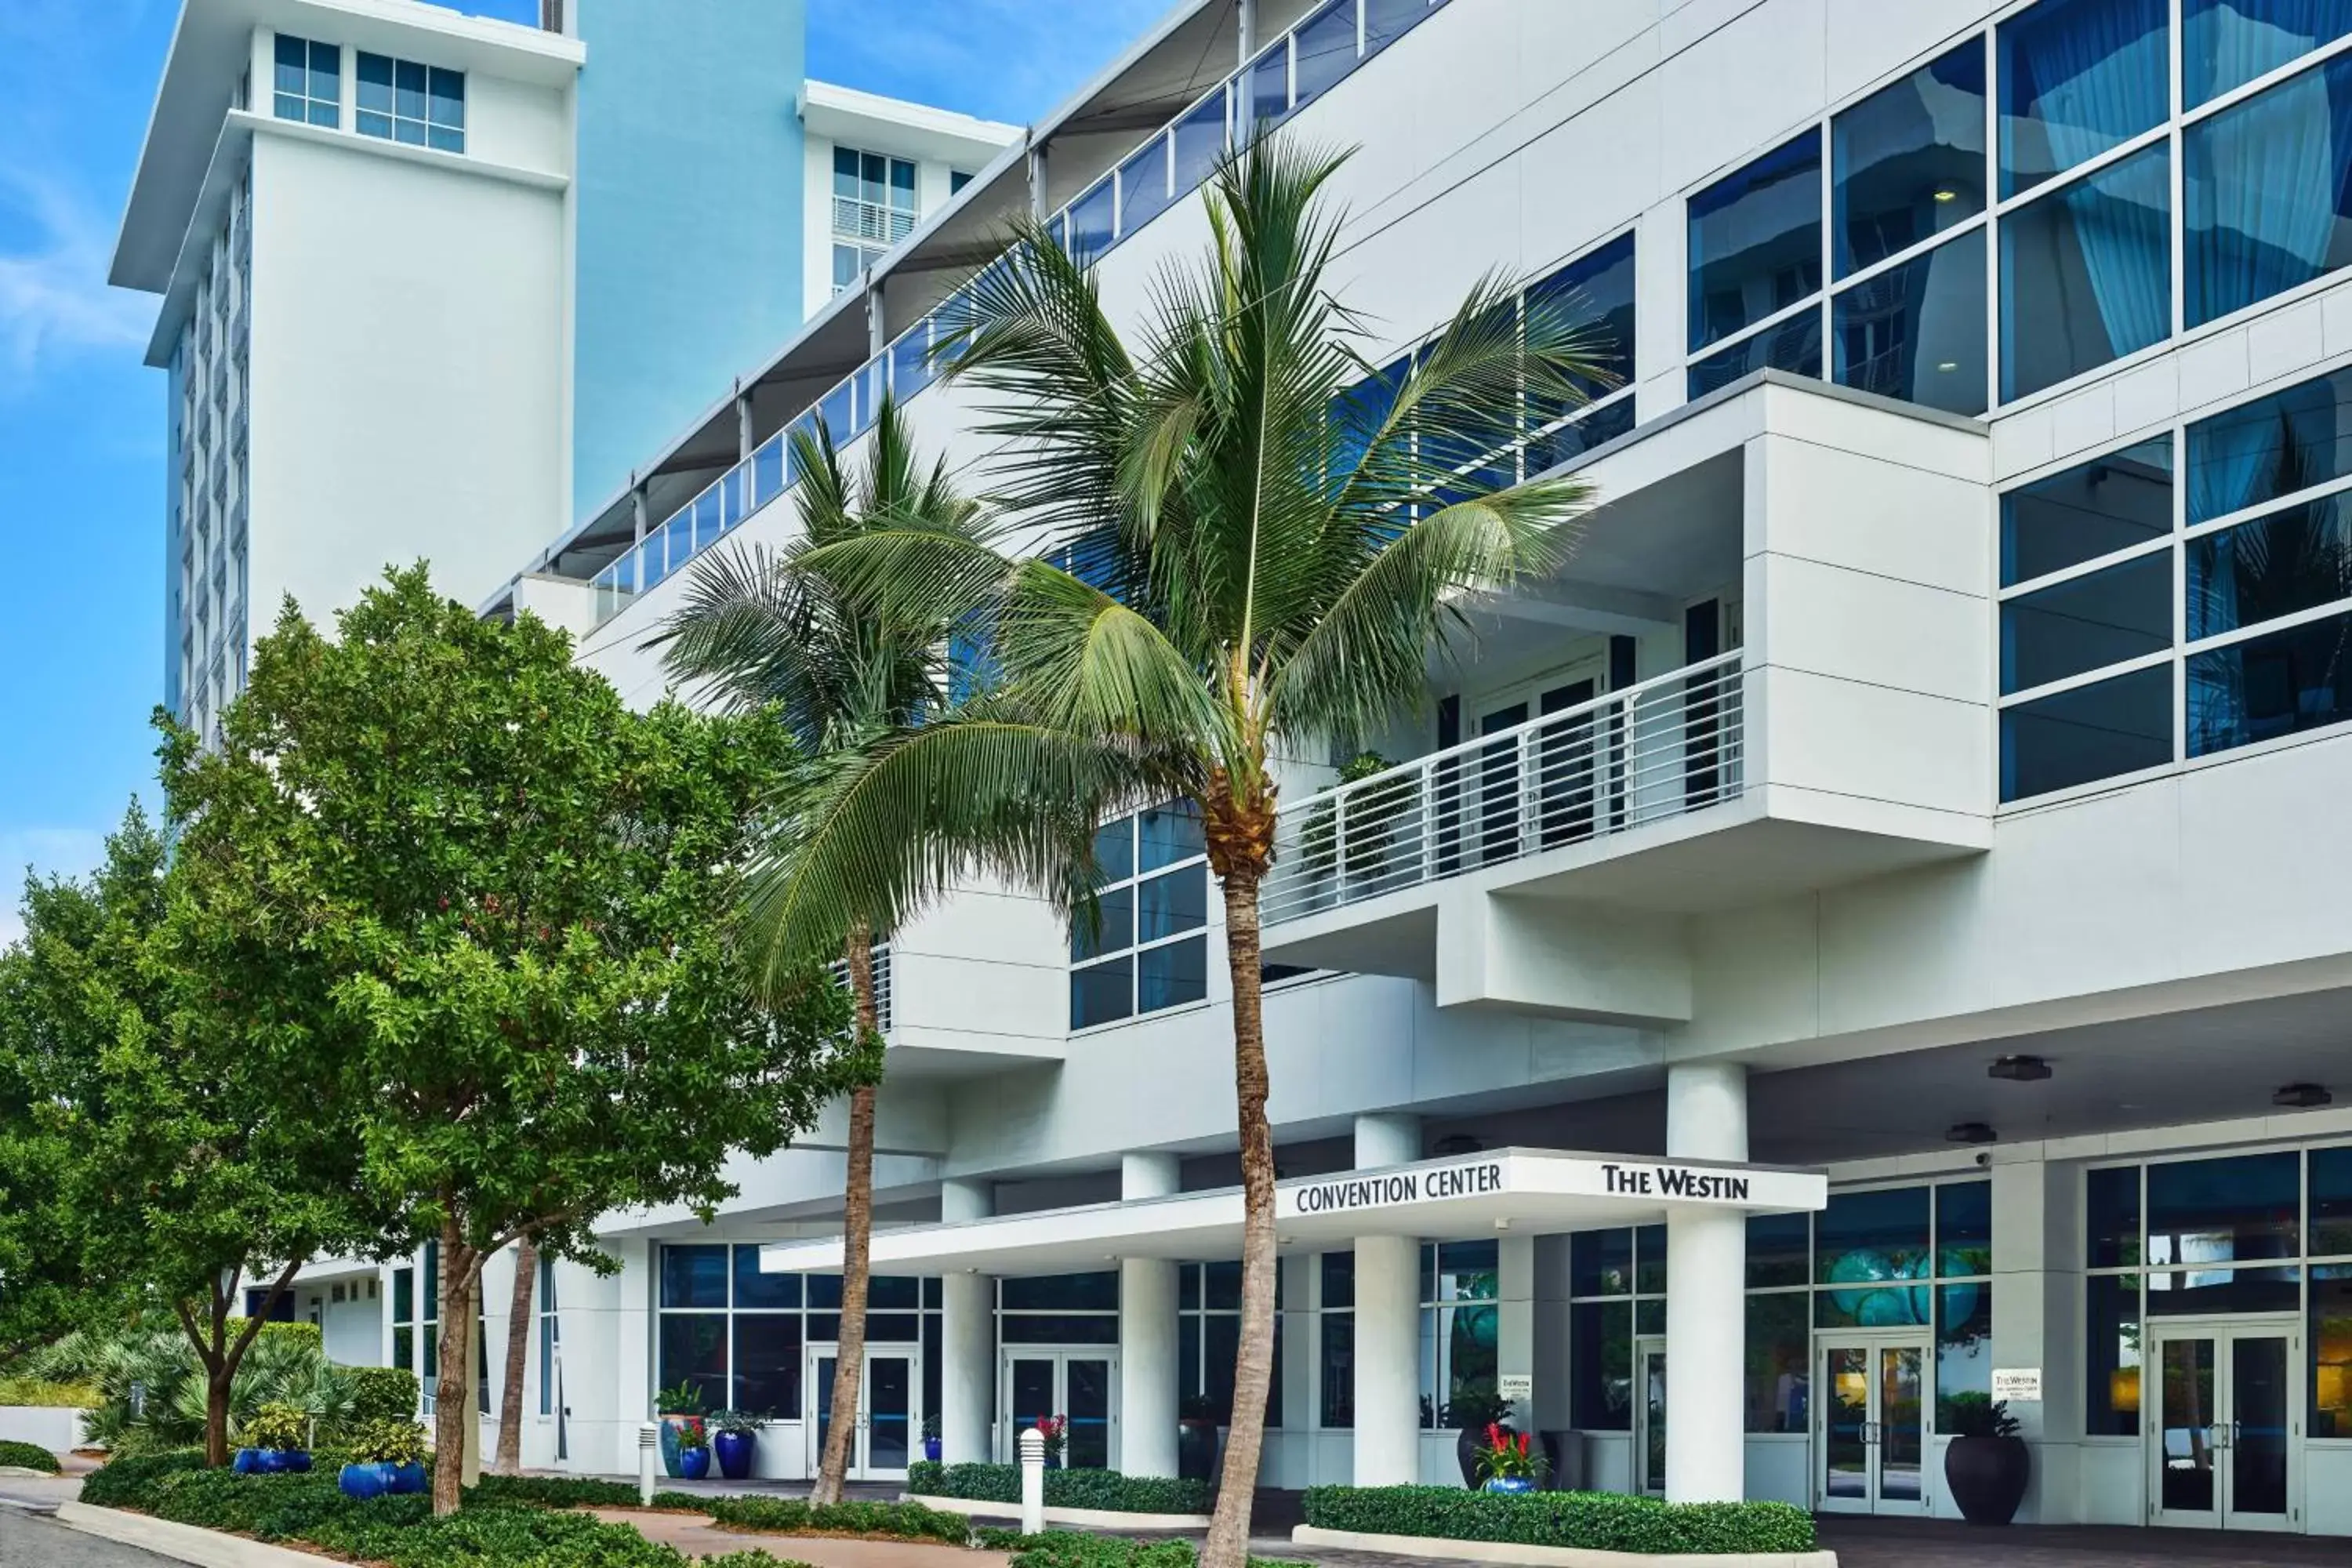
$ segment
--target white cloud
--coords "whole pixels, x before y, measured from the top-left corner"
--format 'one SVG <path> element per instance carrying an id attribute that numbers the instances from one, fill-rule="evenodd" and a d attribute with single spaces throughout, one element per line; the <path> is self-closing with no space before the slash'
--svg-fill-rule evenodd
<path id="1" fill-rule="evenodd" d="M 27 868 L 41 877 L 86 875 L 104 859 L 106 830 L 82 827 L 0 828 L 0 946 L 16 941 L 24 934 L 20 901 Z"/>
<path id="2" fill-rule="evenodd" d="M 0 385 L 23 386 L 49 354 L 88 349 L 114 350 L 144 343 L 152 322 L 153 300 L 105 284 L 110 245 L 107 226 L 82 199 L 63 185 L 20 167 L 0 168 L 0 230 L 20 237 L 0 254 Z"/>

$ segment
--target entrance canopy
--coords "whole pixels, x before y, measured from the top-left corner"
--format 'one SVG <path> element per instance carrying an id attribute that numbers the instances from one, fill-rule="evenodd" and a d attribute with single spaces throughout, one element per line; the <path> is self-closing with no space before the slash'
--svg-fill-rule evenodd
<path id="1" fill-rule="evenodd" d="M 1511 1148 L 1472 1155 L 1281 1182 L 1276 1188 L 1277 1243 L 1321 1250 L 1368 1234 L 1461 1238 L 1500 1231 L 1538 1234 L 1658 1223 L 1678 1207 L 1773 1213 L 1816 1211 L 1826 1205 L 1826 1176 L 1799 1169 Z M 1238 1187 L 875 1232 L 870 1263 L 878 1271 L 1040 1275 L 1095 1270 L 1121 1257 L 1211 1260 L 1240 1255 L 1244 1205 Z M 766 1272 L 824 1272 L 843 1266 L 843 1242 L 834 1239 L 774 1243 L 761 1248 L 761 1268 Z"/>

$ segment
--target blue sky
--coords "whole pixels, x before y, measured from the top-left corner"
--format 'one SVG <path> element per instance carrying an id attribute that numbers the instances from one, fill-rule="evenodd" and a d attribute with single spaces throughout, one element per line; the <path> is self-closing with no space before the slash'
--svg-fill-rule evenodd
<path id="1" fill-rule="evenodd" d="M 155 303 L 104 286 L 107 259 L 180 0 L 0 0 L 0 475 L 9 504 L 0 531 L 10 593 L 0 616 L 0 668 L 9 671 L 0 763 L 0 942 L 16 934 L 15 894 L 22 868 L 72 873 L 89 867 L 134 791 L 153 803 L 151 710 L 161 693 L 164 379 L 141 363 Z M 1168 5 L 1162 0 L 808 0 L 810 73 L 823 79 L 1013 122 L 1033 121 L 1085 81 Z M 457 8 L 523 21 L 536 18 L 537 0 L 472 0 Z"/>

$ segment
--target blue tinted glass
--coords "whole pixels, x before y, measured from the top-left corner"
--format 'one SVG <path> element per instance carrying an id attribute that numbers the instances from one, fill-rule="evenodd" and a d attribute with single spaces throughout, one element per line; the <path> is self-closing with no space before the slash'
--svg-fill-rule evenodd
<path id="1" fill-rule="evenodd" d="M 299 121 L 304 120 L 307 112 L 306 100 L 297 94 L 281 92 L 274 95 L 275 115 L 280 119 Z"/>
<path id="2" fill-rule="evenodd" d="M 1747 1223 L 1747 1283 L 1749 1288 L 1803 1285 L 1811 1282 L 1810 1258 L 1811 1217 L 1804 1214 L 1751 1216 Z"/>
<path id="3" fill-rule="evenodd" d="M 2092 1170 L 2085 1176 L 2085 1210 L 2086 1262 L 2089 1268 L 2130 1267 L 2141 1262 L 2140 1169 L 2137 1165 Z"/>
<path id="4" fill-rule="evenodd" d="M 2352 371 L 2340 371 L 2295 385 L 2188 426 L 2189 522 L 2206 521 L 2352 474 Z"/>
<path id="5" fill-rule="evenodd" d="M 1570 1237 L 1570 1287 L 1571 1296 L 1619 1296 L 1632 1293 L 1633 1231 L 1622 1227 L 1603 1230 L 1578 1232 Z"/>
<path id="6" fill-rule="evenodd" d="M 314 100 L 329 103 L 339 102 L 341 94 L 341 46 L 312 42 L 308 52 L 309 78 L 309 96 Z"/>
<path id="7" fill-rule="evenodd" d="M 1819 310 L 1807 310 L 1799 315 L 1689 367 L 1687 395 L 1695 400 L 1754 373 L 1769 367 L 1818 379 L 1822 374 L 1822 326 Z"/>
<path id="8" fill-rule="evenodd" d="M 661 1247 L 661 1304 L 663 1308 L 722 1308 L 727 1307 L 730 1268 L 729 1248 L 724 1246 L 665 1246 Z"/>
<path id="9" fill-rule="evenodd" d="M 802 1275 L 763 1272 L 761 1266 L 759 1245 L 739 1245 L 734 1247 L 734 1305 L 740 1309 L 797 1309 L 802 1303 Z"/>
<path id="10" fill-rule="evenodd" d="M 1822 282 L 1821 232 L 1821 137 L 1817 129 L 1804 133 L 1691 198 L 1688 205 L 1689 345 L 1694 351 L 1714 343 L 1820 289 Z"/>
<path id="11" fill-rule="evenodd" d="M 1206 922 L 1207 880 L 1205 865 L 1196 864 L 1144 881 L 1139 885 L 1138 919 L 1138 941 L 1148 942 L 1202 928 Z"/>
<path id="12" fill-rule="evenodd" d="M 1168 143 L 1165 138 L 1157 137 L 1119 167 L 1119 216 L 1121 236 L 1133 233 L 1168 205 Z"/>
<path id="13" fill-rule="evenodd" d="M 2188 634 L 2191 640 L 2214 636 L 2352 596 L 2352 495 L 2340 494 L 2189 541 L 2186 550 Z"/>
<path id="14" fill-rule="evenodd" d="M 2309 1213 L 2312 1233 L 2307 1247 L 2313 1256 L 2336 1256 L 2352 1253 L 2352 1146 L 2311 1151 L 2309 1158 Z"/>
<path id="15" fill-rule="evenodd" d="M 684 1382 L 694 1385 L 705 1408 L 720 1408 L 728 1396 L 729 1317 L 724 1313 L 660 1313 L 657 1378 L 660 1388 L 670 1389 Z"/>
<path id="16" fill-rule="evenodd" d="M 1246 108 L 1253 133 L 1259 133 L 1284 119 L 1289 108 L 1289 90 L 1286 41 L 1271 47 L 1246 70 Z"/>
<path id="17" fill-rule="evenodd" d="M 1132 958 L 1125 956 L 1088 968 L 1071 972 L 1071 1027 L 1081 1029 L 1126 1018 L 1133 1012 L 1132 987 Z"/>
<path id="18" fill-rule="evenodd" d="M 2326 66 L 2299 74 L 2183 132 L 2186 325 L 2194 328 L 2352 263 L 2352 58 L 2338 58 Z"/>
<path id="19" fill-rule="evenodd" d="M 2191 655 L 2188 661 L 2188 744 L 2190 756 L 2199 756 L 2340 722 L 2352 717 L 2352 616 L 2340 616 L 2256 637 L 2224 648 Z"/>
<path id="20" fill-rule="evenodd" d="M 1966 1401 L 1980 1406 L 1990 1402 L 1992 1377 L 1992 1287 L 1989 1282 L 1942 1286 L 1936 1296 L 1937 1349 L 1935 1383 L 1938 1426 L 1949 1430 L 1956 1423 L 1956 1411 Z"/>
<path id="21" fill-rule="evenodd" d="M 340 122 L 339 106 L 333 102 L 314 100 L 310 105 L 308 120 L 311 125 L 331 128 L 337 127 Z"/>
<path id="22" fill-rule="evenodd" d="M 1297 28 L 1295 37 L 1296 107 L 1304 107 L 1353 71 L 1357 61 L 1356 0 L 1336 0 Z"/>
<path id="23" fill-rule="evenodd" d="M 396 118 L 394 121 L 394 139 L 400 142 L 415 145 L 425 145 L 427 141 L 426 128 L 421 121 Z"/>
<path id="24" fill-rule="evenodd" d="M 1137 956 L 1138 1010 L 1144 1013 L 1198 1002 L 1206 995 L 1206 957 L 1204 938 L 1195 937 L 1143 952 Z"/>
<path id="25" fill-rule="evenodd" d="M 387 57 L 362 52 L 356 55 L 357 104 L 361 109 L 389 116 L 394 107 L 394 62 Z"/>
<path id="26" fill-rule="evenodd" d="M 1135 818 L 1122 817 L 1098 828 L 1092 847 L 1100 881 L 1107 883 L 1119 881 L 1134 875 L 1135 863 L 1134 847 Z"/>
<path id="27" fill-rule="evenodd" d="M 1135 893 L 1132 886 L 1122 886 L 1101 893 L 1097 900 L 1097 919 L 1091 925 L 1083 918 L 1073 919 L 1071 942 L 1073 960 L 1083 961 L 1131 947 L 1135 942 Z"/>
<path id="28" fill-rule="evenodd" d="M 855 377 L 835 386 L 818 405 L 818 416 L 835 445 L 848 440 L 856 426 L 856 400 Z"/>
<path id="29" fill-rule="evenodd" d="M 1992 1225 L 1990 1181 L 1973 1181 L 1942 1184 L 1936 1188 L 1937 1274 L 1944 1277 L 1990 1275 Z"/>
<path id="30" fill-rule="evenodd" d="M 1114 1270 L 1091 1273 L 1033 1277 L 1005 1277 L 1001 1281 L 1001 1307 L 1007 1311 L 1115 1311 L 1118 1306 L 1118 1275 Z"/>
<path id="31" fill-rule="evenodd" d="M 423 121 L 427 118 L 427 68 L 423 65 L 409 61 L 395 61 L 395 114 L 400 117 Z"/>
<path id="32" fill-rule="evenodd" d="M 1355 384 L 1333 400 L 1332 416 L 1342 438 L 1334 470 L 1341 474 L 1354 472 L 1393 406 L 1399 391 L 1411 368 L 1410 357 L 1395 362 Z"/>
<path id="33" fill-rule="evenodd" d="M 1427 16 L 1439 0 L 1364 0 L 1365 52 L 1368 56 L 1388 46 Z"/>
<path id="34" fill-rule="evenodd" d="M 301 95 L 307 89 L 308 46 L 305 40 L 281 33 L 275 36 L 274 44 L 275 82 L 277 90 Z"/>
<path id="35" fill-rule="evenodd" d="M 2000 613 L 2002 693 L 2014 693 L 2172 647 L 2172 563 L 2169 552 L 2158 551 L 2003 602 Z"/>
<path id="36" fill-rule="evenodd" d="M 2002 500 L 2002 584 L 2009 586 L 2108 554 L 2173 531 L 2172 439 L 2167 436 L 2098 458 L 2007 493 Z"/>
<path id="37" fill-rule="evenodd" d="M 1981 40 L 1973 40 L 1838 116 L 1832 130 L 1835 219 L 1832 229 L 1837 277 L 1892 256 L 1983 210 L 1986 204 L 1985 49 Z"/>
<path id="38" fill-rule="evenodd" d="M 1633 430 L 1636 410 L 1633 396 L 1621 396 L 1613 402 L 1530 442 L 1526 454 L 1526 472 L 1531 478 Z"/>
<path id="39" fill-rule="evenodd" d="M 1088 265 L 1110 247 L 1114 238 L 1114 197 L 1112 182 L 1105 178 L 1074 202 L 1068 211 L 1068 244 L 1072 258 L 1081 266 Z"/>
<path id="40" fill-rule="evenodd" d="M 890 381 L 894 395 L 902 402 L 927 387 L 934 377 L 934 366 L 929 355 L 928 331 L 919 326 L 898 339 L 890 351 Z"/>
<path id="41" fill-rule="evenodd" d="M 1178 120 L 1171 132 L 1174 144 L 1174 192 L 1181 196 L 1199 185 L 1227 151 L 1227 90 L 1222 87 Z"/>
<path id="42" fill-rule="evenodd" d="M 1989 395 L 1986 301 L 1986 239 L 1973 232 L 1850 288 L 1835 297 L 1832 309 L 1838 384 L 1970 417 L 1986 412 Z"/>
<path id="43" fill-rule="evenodd" d="M 2294 60 L 2322 44 L 2352 33 L 2352 0 L 2183 0 L 2184 89 L 2189 109 Z"/>
<path id="44" fill-rule="evenodd" d="M 1559 327 L 1580 333 L 1579 351 L 1600 374 L 1576 378 L 1590 400 L 1626 384 L 1633 374 L 1636 285 L 1634 237 L 1630 233 L 1571 262 L 1528 288 L 1525 310 L 1531 323 L 1545 315 L 1558 317 Z M 1530 398 L 1531 423 L 1545 424 L 1569 410 Z"/>
<path id="45" fill-rule="evenodd" d="M 859 197 L 860 155 L 856 150 L 836 145 L 834 155 L 834 191 L 835 195 L 854 199 Z"/>
<path id="46" fill-rule="evenodd" d="M 2067 170 L 2158 125 L 2168 114 L 2168 0 L 2042 0 L 2000 27 L 2002 188 L 2006 195 Z"/>
<path id="47" fill-rule="evenodd" d="M 2160 342 L 2171 331 L 2168 148 L 2159 144 L 2027 205 L 2000 222 L 2002 391 L 2004 401 L 2025 396 Z"/>
<path id="48" fill-rule="evenodd" d="M 2299 1256 L 2303 1162 L 2298 1152 L 2286 1152 L 2149 1164 L 2147 1170 L 2147 1261 L 2157 1265 L 2260 1260 Z"/>
<path id="49" fill-rule="evenodd" d="M 2173 679 L 2169 666 L 2159 666 L 2001 710 L 2001 801 L 2009 802 L 2170 763 L 2173 752 Z"/>
<path id="50" fill-rule="evenodd" d="M 1141 870 L 1151 871 L 1204 853 L 1204 841 L 1197 806 L 1187 800 L 1149 811 L 1140 816 Z"/>
<path id="51" fill-rule="evenodd" d="M 1863 1284 L 1924 1277 L 1927 1268 L 1930 1220 L 1930 1188 L 1916 1186 L 1833 1194 L 1816 1220 L 1816 1281 L 1826 1284 Z"/>
<path id="52" fill-rule="evenodd" d="M 430 118 L 434 125 L 459 129 L 465 126 L 465 76 L 461 73 L 434 68 L 429 74 Z"/>

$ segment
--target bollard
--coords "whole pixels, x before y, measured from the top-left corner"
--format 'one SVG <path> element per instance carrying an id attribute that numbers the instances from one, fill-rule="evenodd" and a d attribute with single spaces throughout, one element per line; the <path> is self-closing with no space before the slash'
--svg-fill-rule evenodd
<path id="1" fill-rule="evenodd" d="M 1033 1427 L 1021 1433 L 1018 1443 L 1021 1475 L 1021 1527 L 1024 1535 L 1041 1534 L 1045 1528 L 1045 1439 L 1042 1433 Z"/>
<path id="2" fill-rule="evenodd" d="M 659 1428 L 654 1422 L 641 1425 L 638 1436 L 638 1485 L 641 1505 L 650 1507 L 656 1492 L 656 1460 L 658 1450 Z"/>

